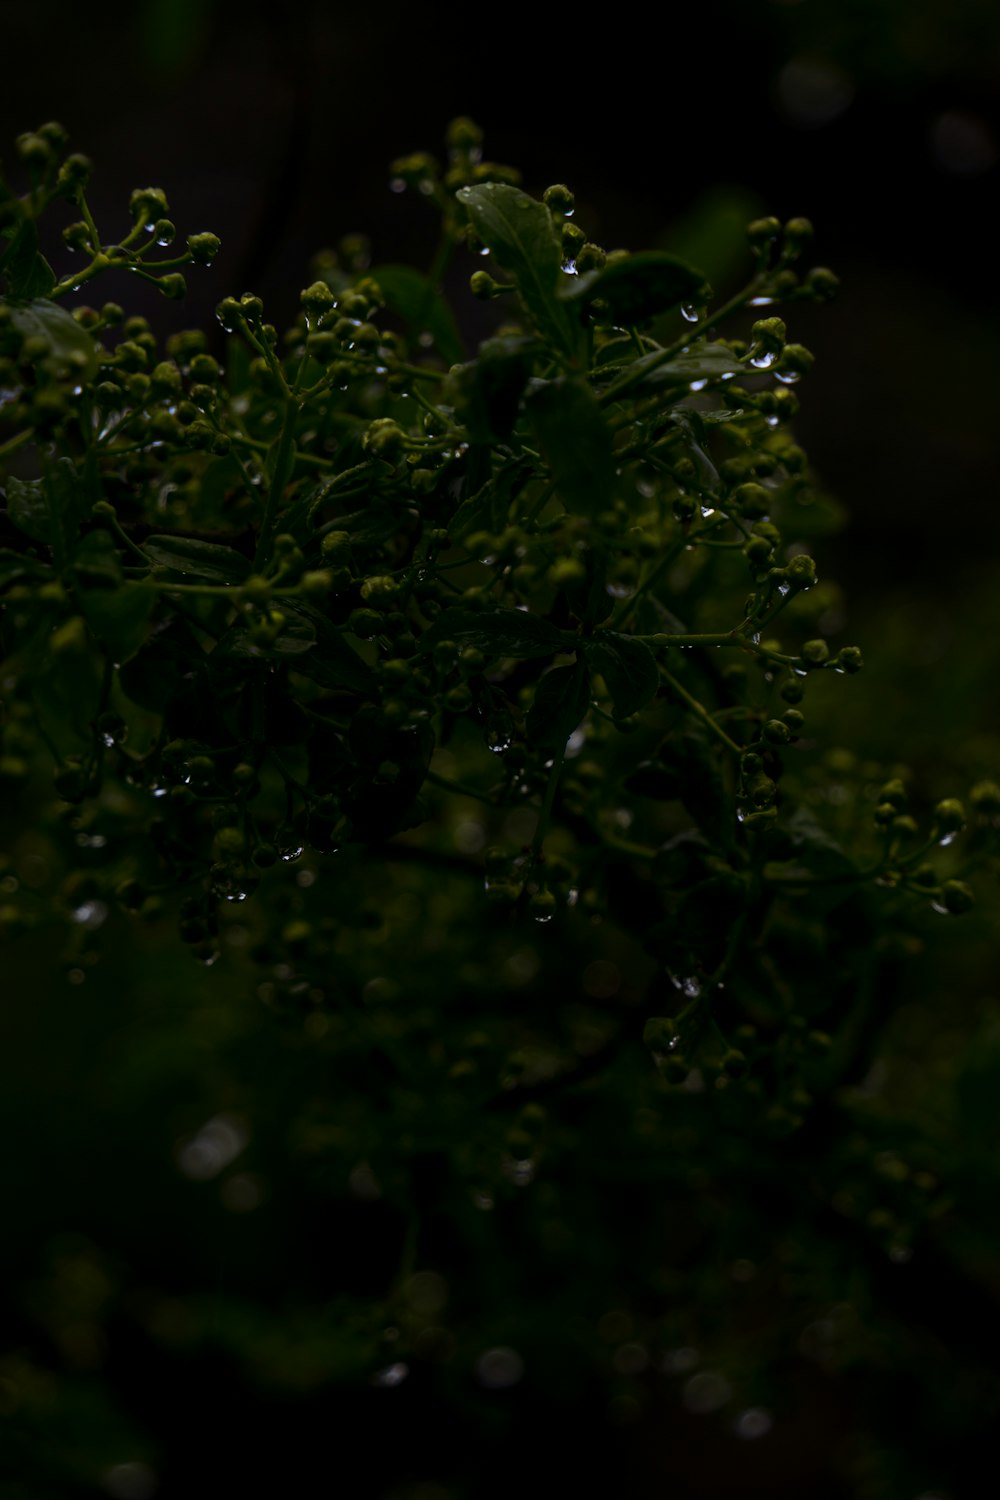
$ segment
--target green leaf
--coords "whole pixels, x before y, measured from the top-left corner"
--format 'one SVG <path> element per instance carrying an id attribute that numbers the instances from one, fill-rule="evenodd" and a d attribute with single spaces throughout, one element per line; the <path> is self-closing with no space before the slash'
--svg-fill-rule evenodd
<path id="1" fill-rule="evenodd" d="M 71 315 L 65 308 L 43 296 L 10 308 L 11 323 L 24 338 L 37 337 L 45 341 L 48 349 L 41 362 L 54 371 L 67 371 L 75 375 L 81 383 L 93 380 L 98 373 L 98 354 L 93 338 Z"/>
<path id="2" fill-rule="evenodd" d="M 589 702 L 589 673 L 585 665 L 579 662 L 571 666 L 552 668 L 539 679 L 532 704 L 527 716 L 526 727 L 529 741 L 539 748 L 561 754 L 567 742 L 586 714 Z"/>
<path id="3" fill-rule="evenodd" d="M 621 260 L 615 260 L 601 269 L 570 279 L 559 288 L 558 296 L 565 302 L 589 303 L 599 298 L 607 304 L 613 322 L 623 325 L 637 324 L 670 310 L 702 293 L 706 280 L 704 274 L 665 251 L 637 252 Z"/>
<path id="4" fill-rule="evenodd" d="M 0 260 L 0 269 L 6 278 L 8 298 L 12 301 L 25 301 L 29 299 L 45 297 L 55 285 L 55 277 L 48 263 L 40 253 L 36 222 L 25 216 L 11 238 Z"/>
<path id="5" fill-rule="evenodd" d="M 11 549 L 3 548 L 0 552 L 0 589 L 26 576 L 49 579 L 52 575 L 52 570 L 49 566 L 34 558 L 27 557 Z"/>
<path id="6" fill-rule="evenodd" d="M 611 438 L 599 405 L 589 386 L 582 380 L 561 378 L 537 385 L 526 402 L 527 413 L 561 496 L 568 510 L 592 517 L 609 506 L 613 497 L 614 465 Z"/>
<path id="7" fill-rule="evenodd" d="M 456 198 L 466 206 L 474 231 L 490 251 L 498 266 L 512 276 L 524 307 L 541 335 L 556 348 L 572 355 L 579 345 L 581 332 L 557 294 L 562 262 L 561 246 L 550 212 L 546 206 L 516 188 L 505 184 L 487 183 L 460 189 Z"/>
<path id="8" fill-rule="evenodd" d="M 121 563 L 117 548 L 111 536 L 102 529 L 95 529 L 82 538 L 74 553 L 72 566 L 79 584 L 84 588 L 116 588 L 121 582 L 123 577 Z"/>
<path id="9" fill-rule="evenodd" d="M 48 544 L 50 535 L 49 509 L 43 481 L 39 479 L 25 481 L 10 475 L 7 480 L 7 516 L 14 525 L 33 540 Z"/>
<path id="10" fill-rule="evenodd" d="M 459 421 L 466 427 L 473 442 L 485 444 L 509 441 L 517 418 L 521 399 L 531 373 L 534 340 L 522 338 L 497 338 L 484 341 L 476 360 L 454 367 L 449 373 L 442 392 L 443 402 L 452 406 Z"/>
<path id="11" fill-rule="evenodd" d="M 279 596 L 276 600 L 277 607 L 288 615 L 296 615 L 313 630 L 317 648 L 292 664 L 295 671 L 301 673 L 322 686 L 332 690 L 350 689 L 364 696 L 374 696 L 376 691 L 375 678 L 368 664 L 361 658 L 341 632 L 315 607 L 296 597 Z"/>
<path id="12" fill-rule="evenodd" d="M 120 675 L 121 687 L 128 698 L 141 707 L 161 714 L 190 675 L 204 671 L 205 654 L 197 638 L 184 622 L 174 619 L 158 629 L 124 665 Z"/>
<path id="13" fill-rule="evenodd" d="M 646 644 L 631 637 L 607 630 L 597 632 L 585 648 L 594 668 L 603 676 L 614 704 L 614 715 L 618 718 L 625 718 L 638 711 L 655 696 L 659 683 L 659 675 L 655 658 Z"/>
<path id="14" fill-rule="evenodd" d="M 147 636 L 149 620 L 157 600 L 157 591 L 146 582 L 128 581 L 115 588 L 83 588 L 78 591 L 79 607 L 91 631 L 116 662 L 123 663 L 134 657 L 144 645 Z"/>
<path id="15" fill-rule="evenodd" d="M 424 333 L 429 333 L 438 352 L 449 365 L 459 363 L 465 358 L 461 336 L 446 300 L 425 275 L 413 268 L 402 265 L 386 265 L 372 270 L 369 274 L 378 284 L 389 310 L 401 317 L 413 339 Z"/>
<path id="16" fill-rule="evenodd" d="M 483 530 L 493 533 L 501 532 L 506 525 L 511 503 L 527 482 L 532 472 L 531 461 L 521 459 L 507 464 L 492 478 L 459 506 L 448 525 L 449 536 L 454 540 L 460 540 L 469 533 Z"/>
<path id="17" fill-rule="evenodd" d="M 145 539 L 143 549 L 154 565 L 204 581 L 215 583 L 237 584 L 246 579 L 251 571 L 251 563 L 244 555 L 226 546 L 182 536 L 155 535 Z"/>
<path id="18" fill-rule="evenodd" d="M 425 653 L 441 640 L 453 640 L 464 646 L 474 646 L 490 656 L 501 656 L 525 659 L 550 656 L 563 649 L 576 647 L 576 638 L 560 631 L 546 620 L 517 609 L 491 608 L 476 610 L 456 606 L 445 610 L 420 639 L 420 650 Z"/>
<path id="19" fill-rule="evenodd" d="M 607 573 L 609 561 L 608 548 L 589 546 L 584 554 L 585 576 L 581 579 L 563 583 L 562 588 L 568 599 L 571 607 L 578 617 L 589 624 L 599 624 L 609 616 L 614 609 L 615 599 L 607 592 Z"/>
<path id="20" fill-rule="evenodd" d="M 7 513 L 12 523 L 28 537 L 52 547 L 59 566 L 65 559 L 65 554 L 77 535 L 80 521 L 87 508 L 80 480 L 71 459 L 64 457 L 49 465 L 43 478 L 25 481 L 11 475 L 7 481 Z"/>
<path id="21" fill-rule="evenodd" d="M 635 629 L 638 634 L 687 634 L 688 626 L 674 614 L 651 593 L 645 592 L 636 603 L 634 617 Z"/>
<path id="22" fill-rule="evenodd" d="M 249 659 L 294 658 L 296 670 L 306 670 L 298 666 L 298 659 L 315 647 L 316 635 L 311 623 L 297 615 L 287 617 L 278 636 L 266 645 L 257 643 L 252 639 L 249 626 L 241 620 L 236 622 L 220 637 L 210 656 L 213 665 L 230 658 Z"/>
<path id="23" fill-rule="evenodd" d="M 626 368 L 640 376 L 635 388 L 669 385 L 684 387 L 698 381 L 723 380 L 733 376 L 745 376 L 755 373 L 745 364 L 740 362 L 731 350 L 717 342 L 700 344 L 686 353 L 679 354 L 669 361 L 657 363 L 659 356 L 657 352 L 644 355 L 630 363 Z"/>

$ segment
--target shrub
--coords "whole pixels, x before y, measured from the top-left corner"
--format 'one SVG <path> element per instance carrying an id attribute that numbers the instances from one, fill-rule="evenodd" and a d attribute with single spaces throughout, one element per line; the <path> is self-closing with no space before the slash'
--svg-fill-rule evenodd
<path id="1" fill-rule="evenodd" d="M 863 1263 L 904 1263 L 945 1200 L 919 1139 L 901 1151 L 857 1129 L 858 1094 L 921 908 L 959 916 L 974 899 L 949 846 L 968 821 L 957 799 L 926 806 L 895 767 L 874 768 L 810 724 L 814 684 L 861 670 L 859 647 L 831 640 L 831 595 L 808 548 L 835 520 L 792 430 L 811 360 L 775 309 L 833 296 L 834 274 L 802 265 L 810 224 L 765 218 L 748 226 L 749 280 L 721 306 L 699 272 L 666 252 L 606 251 L 576 226 L 568 187 L 529 196 L 513 169 L 482 161 L 476 127 L 456 121 L 443 168 L 426 155 L 395 162 L 392 186 L 416 188 L 441 214 L 441 247 L 430 275 L 403 264 L 372 265 L 360 236 L 317 258 L 297 319 L 279 334 L 253 292 L 221 301 L 218 329 L 157 333 L 116 303 L 70 306 L 97 277 L 139 276 L 171 299 L 184 295 L 182 268 L 210 265 L 220 246 L 214 234 L 189 234 L 181 254 L 162 189 L 136 190 L 123 239 L 104 241 L 87 204 L 89 165 L 51 124 L 17 142 L 27 190 L 0 186 L 0 459 L 4 484 L 2 761 L 14 829 L 30 826 L 35 879 L 8 865 L 0 927 L 98 996 L 109 941 L 186 945 L 224 993 L 256 992 L 275 1029 L 324 1059 L 322 1091 L 282 1100 L 293 1163 L 304 1152 L 334 1205 L 381 1203 L 397 1257 L 375 1287 L 310 1283 L 305 1320 L 244 1302 L 209 1335 L 246 1379 L 288 1392 L 396 1384 L 425 1364 L 458 1411 L 469 1370 L 486 1394 L 518 1383 L 571 1410 L 596 1385 L 617 1422 L 642 1416 L 660 1380 L 681 1379 L 682 1405 L 755 1437 L 790 1400 L 783 1377 L 809 1303 L 826 1369 L 871 1352 L 855 1313 L 825 1314 Z M 180 1151 L 185 1176 L 218 1176 L 243 1128 L 220 1115 Z M 58 277 L 41 251 L 39 222 L 61 199 L 78 216 L 62 232 L 80 267 Z M 972 860 L 993 840 L 1000 792 L 975 789 Z M 469 290 L 450 305 L 441 287 L 464 256 Z M 470 359 L 463 329 L 495 319 Z M 262 1073 L 249 1112 L 271 1108 Z"/>

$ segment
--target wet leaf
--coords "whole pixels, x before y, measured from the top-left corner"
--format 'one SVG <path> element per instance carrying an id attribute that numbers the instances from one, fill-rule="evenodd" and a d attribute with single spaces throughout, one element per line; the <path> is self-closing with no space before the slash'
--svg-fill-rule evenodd
<path id="1" fill-rule="evenodd" d="M 82 382 L 93 380 L 98 373 L 98 356 L 93 337 L 59 303 L 37 296 L 23 305 L 11 306 L 11 323 L 24 338 L 35 337 L 43 339 L 47 346 L 47 352 L 42 358 L 43 362 L 59 371 L 67 370 Z"/>
<path id="2" fill-rule="evenodd" d="M 611 502 L 614 477 L 614 467 L 611 437 L 594 394 L 584 380 L 561 378 L 536 385 L 526 402 L 528 416 L 553 476 L 560 496 L 570 511 L 592 516 L 607 508 Z"/>
<path id="3" fill-rule="evenodd" d="M 251 563 L 244 555 L 227 546 L 181 536 L 152 535 L 143 544 L 143 549 L 154 565 L 206 582 L 236 584 L 246 579 L 251 572 Z"/>
<path id="4" fill-rule="evenodd" d="M 589 701 L 589 672 L 578 664 L 553 668 L 541 677 L 536 687 L 533 701 L 527 716 L 527 733 L 529 741 L 539 748 L 561 754 L 568 740 L 586 715 Z"/>
<path id="5" fill-rule="evenodd" d="M 505 184 L 489 183 L 460 189 L 457 196 L 467 209 L 473 228 L 480 239 L 489 249 L 497 264 L 513 278 L 524 306 L 539 332 L 559 350 L 572 355 L 578 346 L 580 333 L 567 307 L 557 296 L 557 285 L 561 274 L 562 250 L 548 207 L 516 188 Z"/>
<path id="6" fill-rule="evenodd" d="M 445 610 L 421 638 L 420 651 L 427 652 L 440 640 L 453 640 L 462 645 L 476 647 L 488 655 L 523 658 L 546 657 L 566 648 L 568 640 L 571 650 L 576 643 L 576 637 L 569 637 L 546 620 L 517 609 L 491 608 L 476 610 L 457 606 Z"/>
<path id="7" fill-rule="evenodd" d="M 615 717 L 624 718 L 636 712 L 653 698 L 659 685 L 659 675 L 655 657 L 645 643 L 613 631 L 599 631 L 587 645 L 587 653 L 594 668 L 603 676 L 614 704 Z"/>
<path id="8" fill-rule="evenodd" d="M 430 334 L 435 349 L 449 365 L 460 363 L 464 357 L 462 339 L 450 308 L 440 292 L 425 275 L 412 267 L 401 265 L 385 265 L 374 269 L 369 273 L 381 290 L 388 308 L 402 319 L 412 340 L 417 340 L 422 333 Z"/>
<path id="9" fill-rule="evenodd" d="M 614 261 L 602 268 L 568 280 L 559 288 L 559 296 L 564 302 L 586 304 L 599 299 L 607 304 L 611 319 L 615 324 L 630 325 L 644 322 L 698 296 L 705 285 L 705 275 L 667 252 L 654 250 L 632 254 L 625 259 Z"/>

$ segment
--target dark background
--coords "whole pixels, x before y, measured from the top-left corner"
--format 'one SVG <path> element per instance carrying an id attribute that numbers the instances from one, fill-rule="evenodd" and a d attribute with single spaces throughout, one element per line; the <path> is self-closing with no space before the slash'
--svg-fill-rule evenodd
<path id="1" fill-rule="evenodd" d="M 159 330 L 206 322 L 224 293 L 258 290 L 278 326 L 295 310 L 313 252 L 355 229 L 371 234 L 376 259 L 430 261 L 436 219 L 416 197 L 388 191 L 390 160 L 419 148 L 439 153 L 447 121 L 468 112 L 485 128 L 487 157 L 519 166 L 530 191 L 564 180 L 577 192 L 579 222 L 605 247 L 665 245 L 701 259 L 720 294 L 739 283 L 743 223 L 758 212 L 808 215 L 817 227 L 814 260 L 837 270 L 843 291 L 831 308 L 788 308 L 790 335 L 815 350 L 818 366 L 803 387 L 798 434 L 823 485 L 843 503 L 850 524 L 817 547 L 822 574 L 840 578 L 849 630 L 869 663 L 842 738 L 884 761 L 914 762 L 943 796 L 963 791 L 965 776 L 1000 775 L 995 584 L 1000 546 L 994 401 L 1000 338 L 991 214 L 1000 171 L 1000 9 L 976 0 L 749 0 L 686 7 L 462 7 L 144 0 L 124 7 L 5 6 L 0 21 L 0 149 L 10 162 L 14 135 L 56 117 L 96 166 L 91 206 L 106 238 L 127 227 L 127 196 L 135 186 L 163 185 L 181 233 L 212 228 L 224 239 L 215 269 L 189 275 L 190 295 L 181 309 L 106 279 L 102 291 L 146 312 Z M 87 1150 L 109 1150 L 100 1109 L 117 1076 L 84 1008 L 53 978 L 50 998 L 22 1022 L 12 1054 L 25 1101 L 56 1100 L 16 1168 L 43 1230 L 88 1220 Z M 106 991 L 108 1038 L 169 1012 L 174 958 L 154 952 L 120 959 L 121 992 Z M 218 1371 L 192 1373 L 177 1440 L 185 1457 L 211 1438 L 211 1412 L 233 1434 L 243 1421 Z M 982 935 L 973 959 L 953 958 L 956 987 L 983 994 L 996 982 Z M 323 1412 L 305 1403 L 286 1411 L 288 1443 L 318 1449 Z M 623 1483 L 620 1469 L 583 1446 L 574 1459 L 575 1484 Z M 803 1432 L 774 1459 L 773 1493 L 792 1494 L 795 1459 L 813 1440 Z M 178 1051 L 163 1108 L 175 1108 L 189 1072 L 208 1065 Z M 654 1460 L 652 1440 L 642 1459 L 648 1485 L 677 1474 L 677 1453 Z M 829 1442 L 844 1414 L 825 1410 L 817 1387 L 814 1442 Z M 160 1395 L 136 1385 L 140 1421 L 153 1426 Z M 711 1458 L 685 1432 L 684 1463 L 710 1473 Z M 244 1020 L 270 1066 L 269 1018 Z M 129 1141 L 118 1140 L 116 1166 L 108 1181 L 129 1183 Z M 207 977 L 185 982 L 185 1005 L 209 1004 Z M 184 1220 L 175 1252 L 196 1258 L 200 1252 Z M 79 1140 L 67 1145 L 66 1110 L 80 1107 Z M 524 1440 L 545 1439 L 529 1410 L 520 1427 Z M 143 1211 L 142 1194 L 121 1206 L 122 1225 Z M 335 1454 L 330 1460 L 338 1477 L 359 1455 Z M 128 1126 L 132 1105 L 121 1097 L 112 1118 Z M 275 1494 L 289 1481 L 277 1469 L 266 1477 Z M 370 1420 L 362 1396 L 348 1422 Z M 721 1463 L 720 1494 L 735 1472 Z"/>

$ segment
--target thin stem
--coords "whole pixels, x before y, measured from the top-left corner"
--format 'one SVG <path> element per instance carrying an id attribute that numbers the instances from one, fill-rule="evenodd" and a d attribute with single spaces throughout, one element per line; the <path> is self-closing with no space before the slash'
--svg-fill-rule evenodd
<path id="1" fill-rule="evenodd" d="M 295 457 L 295 429 L 299 413 L 298 402 L 289 393 L 264 515 L 253 566 L 259 571 L 270 559 L 282 499 L 294 467 Z"/>
<path id="2" fill-rule="evenodd" d="M 676 694 L 699 716 L 710 730 L 735 754 L 742 755 L 742 748 L 725 733 L 706 708 L 683 687 L 662 665 L 659 669 L 662 677 Z"/>

